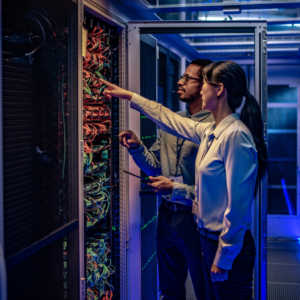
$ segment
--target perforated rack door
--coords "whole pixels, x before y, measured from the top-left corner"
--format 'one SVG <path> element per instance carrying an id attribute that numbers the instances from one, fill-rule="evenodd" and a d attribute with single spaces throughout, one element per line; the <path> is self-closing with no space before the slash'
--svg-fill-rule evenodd
<path id="1" fill-rule="evenodd" d="M 3 93 L 3 137 L 4 235 L 4 244 L 7 272 L 8 299 L 79 299 L 78 242 L 78 149 L 77 145 L 78 137 L 77 123 L 78 105 L 77 83 L 78 79 L 77 22 L 77 0 L 55 0 L 50 2 L 45 0 L 2 1 L 2 9 L 3 59 L 2 63 Z"/>

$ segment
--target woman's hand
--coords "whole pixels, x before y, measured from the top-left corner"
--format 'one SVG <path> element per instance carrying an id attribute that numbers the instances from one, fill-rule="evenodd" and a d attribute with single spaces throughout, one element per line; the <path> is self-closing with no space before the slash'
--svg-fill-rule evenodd
<path id="1" fill-rule="evenodd" d="M 123 89 L 117 85 L 111 83 L 102 79 L 100 79 L 98 80 L 107 86 L 107 87 L 104 89 L 103 94 L 110 98 L 112 97 L 116 97 L 129 100 L 130 101 L 134 93 L 131 92 L 124 89 Z"/>
<path id="2" fill-rule="evenodd" d="M 222 269 L 218 267 L 214 264 L 213 263 L 211 270 L 211 274 L 212 282 L 220 281 L 224 281 L 228 279 L 228 270 Z"/>

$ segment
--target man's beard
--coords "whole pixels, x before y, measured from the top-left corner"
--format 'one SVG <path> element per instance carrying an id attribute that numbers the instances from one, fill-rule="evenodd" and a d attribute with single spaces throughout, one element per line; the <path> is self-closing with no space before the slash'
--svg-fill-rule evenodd
<path id="1" fill-rule="evenodd" d="M 196 96 L 192 96 L 188 97 L 182 96 L 181 98 L 179 95 L 179 100 L 186 103 L 190 104 L 194 102 L 197 98 Z"/>

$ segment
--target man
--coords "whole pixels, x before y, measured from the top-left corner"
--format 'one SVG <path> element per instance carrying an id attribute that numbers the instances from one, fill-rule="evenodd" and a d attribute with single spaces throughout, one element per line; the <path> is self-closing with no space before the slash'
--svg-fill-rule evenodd
<path id="1" fill-rule="evenodd" d="M 185 284 L 189 270 L 197 299 L 206 299 L 204 276 L 202 265 L 202 251 L 199 236 L 192 212 L 192 202 L 195 198 L 195 161 L 199 145 L 179 138 L 160 130 L 156 141 L 149 150 L 144 145 L 133 131 L 127 130 L 120 134 L 120 143 L 127 148 L 138 166 L 149 176 L 152 182 L 151 188 L 158 195 L 164 195 L 159 209 L 157 235 L 157 252 L 159 272 L 159 284 L 164 300 L 180 300 L 186 297 Z M 211 113 L 202 111 L 202 99 L 200 93 L 203 84 L 202 69 L 212 61 L 204 59 L 197 59 L 192 61 L 181 78 L 178 82 L 178 94 L 181 101 L 188 103 L 188 110 L 177 112 L 181 116 L 190 118 L 199 122 L 214 122 Z M 157 177 L 150 176 L 162 175 Z"/>

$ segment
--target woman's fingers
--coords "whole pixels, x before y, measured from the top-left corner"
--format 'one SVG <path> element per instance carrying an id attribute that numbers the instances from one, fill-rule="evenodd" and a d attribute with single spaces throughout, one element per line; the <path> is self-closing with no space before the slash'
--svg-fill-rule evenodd
<path id="1" fill-rule="evenodd" d="M 134 93 L 124 89 L 115 84 L 113 84 L 105 80 L 101 79 L 98 80 L 107 86 L 107 87 L 104 89 L 103 94 L 109 97 L 116 97 L 129 100 L 132 98 Z"/>
<path id="2" fill-rule="evenodd" d="M 99 81 L 103 83 L 109 87 L 113 87 L 115 85 L 103 79 L 99 78 Z"/>
<path id="3" fill-rule="evenodd" d="M 212 282 L 220 281 L 224 281 L 228 279 L 228 270 L 224 270 L 224 271 L 220 273 L 218 272 L 211 271 L 211 276 Z"/>
<path id="4" fill-rule="evenodd" d="M 212 282 L 214 282 L 218 281 L 216 277 L 216 274 L 212 272 L 211 275 Z"/>

